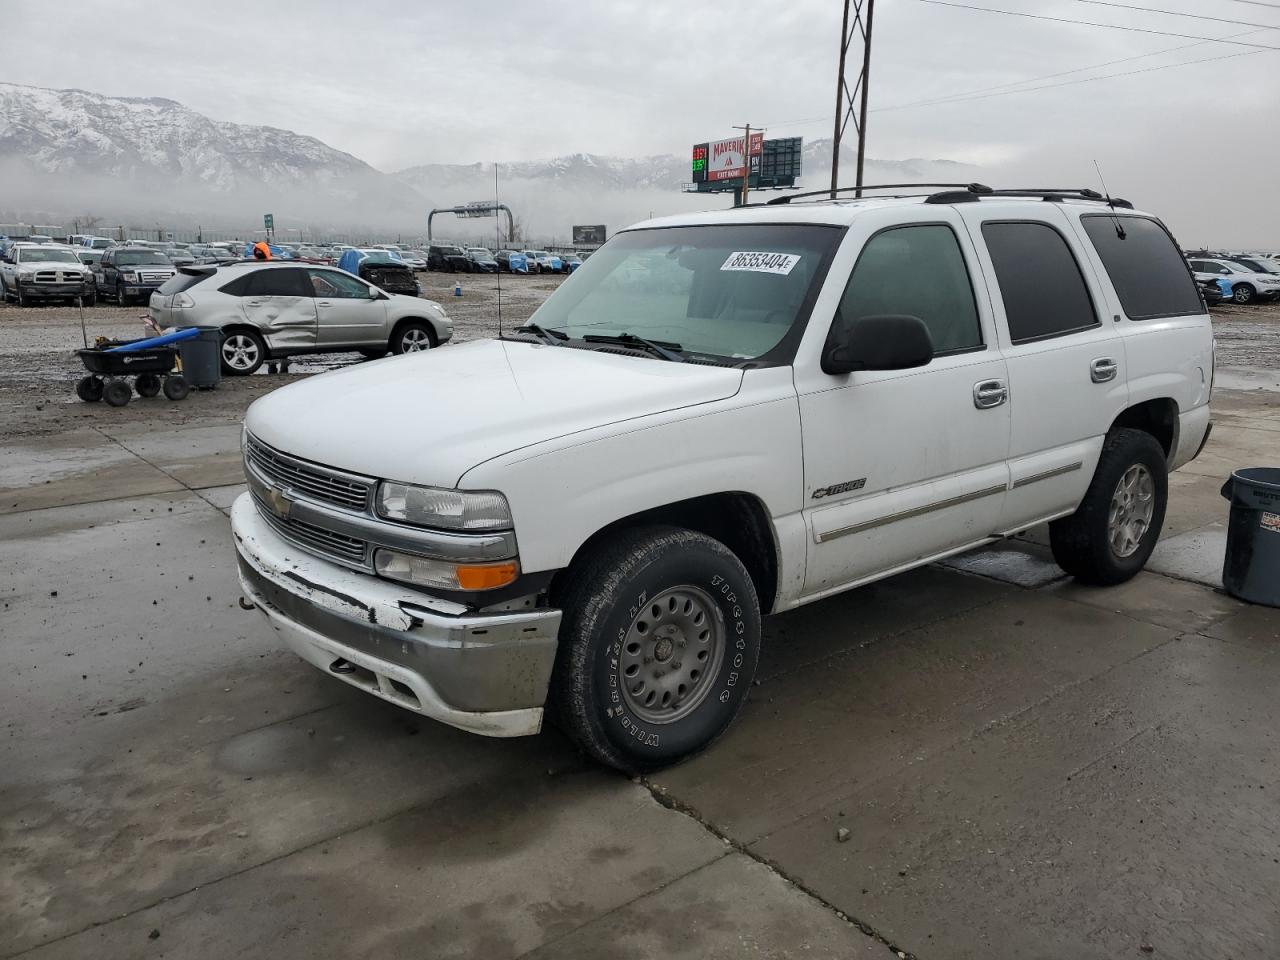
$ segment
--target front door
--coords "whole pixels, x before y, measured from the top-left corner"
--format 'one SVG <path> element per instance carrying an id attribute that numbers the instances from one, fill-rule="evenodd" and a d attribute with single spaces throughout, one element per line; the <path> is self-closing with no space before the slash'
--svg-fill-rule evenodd
<path id="1" fill-rule="evenodd" d="M 304 269 L 296 267 L 264 267 L 247 276 L 240 298 L 241 307 L 248 322 L 260 332 L 272 350 L 297 353 L 314 349 L 316 344 L 316 308 L 309 281 Z"/>
<path id="2" fill-rule="evenodd" d="M 856 220 L 828 279 L 837 282 L 841 263 L 848 283 L 824 323 L 816 308 L 806 347 L 814 347 L 810 334 L 824 336 L 831 325 L 873 315 L 904 314 L 920 317 L 930 331 L 936 356 L 928 365 L 914 369 L 829 375 L 821 371 L 817 349 L 803 349 L 795 369 L 803 432 L 804 500 L 809 543 L 804 592 L 810 598 L 989 538 L 999 525 L 1008 478 L 1006 461 L 1010 421 L 1006 367 L 995 336 L 994 322 L 972 244 L 954 210 L 921 206 L 918 211 L 872 210 Z"/>
<path id="3" fill-rule="evenodd" d="M 319 346 L 324 349 L 342 346 L 367 346 L 380 343 L 385 345 L 388 338 L 386 327 L 386 302 L 369 284 L 341 271 L 310 268 L 307 271 L 314 296 L 317 316 Z"/>

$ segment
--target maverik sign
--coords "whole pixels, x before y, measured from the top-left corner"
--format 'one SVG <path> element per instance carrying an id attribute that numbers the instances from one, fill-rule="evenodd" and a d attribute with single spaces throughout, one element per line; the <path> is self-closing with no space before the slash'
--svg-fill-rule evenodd
<path id="1" fill-rule="evenodd" d="M 709 143 L 706 148 L 706 180 L 712 181 L 741 178 L 746 175 L 746 159 L 744 155 L 744 138 L 739 137 Z M 757 172 L 759 168 L 759 158 L 763 150 L 763 133 L 752 133 L 750 140 L 750 153 L 752 172 Z"/>

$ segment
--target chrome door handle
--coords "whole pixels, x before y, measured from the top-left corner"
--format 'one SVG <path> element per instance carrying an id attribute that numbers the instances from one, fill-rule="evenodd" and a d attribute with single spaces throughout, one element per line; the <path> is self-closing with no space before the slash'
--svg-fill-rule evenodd
<path id="1" fill-rule="evenodd" d="M 981 409 L 990 409 L 1005 403 L 1008 397 L 1008 389 L 1005 381 L 997 379 L 977 382 L 973 388 L 973 401 L 976 408 Z"/>
<path id="2" fill-rule="evenodd" d="M 317 301 L 317 307 L 328 307 L 332 306 L 331 302 L 327 301 Z"/>
<path id="3" fill-rule="evenodd" d="M 248 300 L 245 305 L 252 306 L 261 306 L 263 301 L 258 300 Z"/>
<path id="4" fill-rule="evenodd" d="M 1091 362 L 1090 369 L 1092 383 L 1102 383 L 1115 379 L 1118 371 L 1118 366 L 1112 358 L 1096 358 Z"/>

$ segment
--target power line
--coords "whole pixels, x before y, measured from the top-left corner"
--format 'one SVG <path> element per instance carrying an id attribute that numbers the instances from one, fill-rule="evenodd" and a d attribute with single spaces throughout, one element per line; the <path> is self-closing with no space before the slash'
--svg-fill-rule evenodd
<path id="1" fill-rule="evenodd" d="M 973 96 L 963 96 L 878 108 L 875 112 L 977 100 L 1045 90 L 1109 79 L 1124 77 L 1199 64 L 1256 55 L 1267 52 L 1266 50 L 1251 50 L 1194 60 L 1148 67 L 1135 70 L 1084 78 L 1052 84 Z"/>
<path id="2" fill-rule="evenodd" d="M 1119 3 L 1112 0 L 1073 0 L 1077 2 L 1099 6 L 1149 13 L 1181 17 L 1227 24 L 1254 27 L 1265 29 L 1273 29 L 1280 28 L 1280 24 L 1262 24 L 1246 21 L 1222 18 L 1184 12 Z"/>
<path id="3" fill-rule="evenodd" d="M 1130 26 L 1047 16 L 1016 11 L 1011 11 L 953 2 L 949 0 L 919 0 L 919 2 L 966 10 L 999 14 L 1067 24 L 1082 25 L 1154 35 L 1193 40 L 1205 39 L 1211 42 L 1248 47 L 1263 50 L 1280 50 L 1280 47 L 1223 39 L 1204 38 L 1199 36 Z"/>

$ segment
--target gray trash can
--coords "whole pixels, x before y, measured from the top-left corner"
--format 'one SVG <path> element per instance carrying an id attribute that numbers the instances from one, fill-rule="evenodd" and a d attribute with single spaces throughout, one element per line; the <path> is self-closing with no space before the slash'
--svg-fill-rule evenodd
<path id="1" fill-rule="evenodd" d="M 1235 471 L 1220 491 L 1231 503 L 1223 578 L 1224 587 L 1230 594 L 1249 602 L 1280 607 L 1280 468 L 1249 468 Z"/>
<path id="2" fill-rule="evenodd" d="M 221 330 L 217 328 L 201 328 L 200 333 L 195 337 L 179 342 L 177 346 L 180 354 L 184 376 L 192 387 L 203 389 L 210 389 L 216 387 L 221 378 L 220 350 L 223 337 Z"/>

